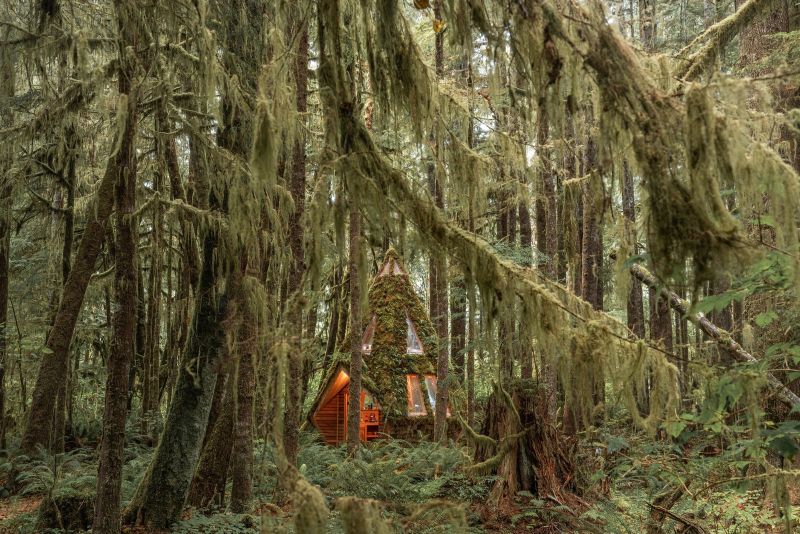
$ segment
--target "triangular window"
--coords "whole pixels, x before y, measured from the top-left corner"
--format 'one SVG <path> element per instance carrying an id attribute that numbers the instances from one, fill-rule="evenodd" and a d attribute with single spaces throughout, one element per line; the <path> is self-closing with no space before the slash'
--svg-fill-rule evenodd
<path id="1" fill-rule="evenodd" d="M 372 343 L 374 335 L 376 324 L 376 316 L 373 316 L 367 328 L 364 332 L 362 339 L 362 353 L 366 354 L 370 354 L 372 349 Z"/>
<path id="2" fill-rule="evenodd" d="M 420 341 L 415 328 L 412 322 L 408 316 L 407 319 L 407 354 L 423 354 L 423 348 Z"/>
<path id="3" fill-rule="evenodd" d="M 378 276 L 381 277 L 386 276 L 392 274 L 392 264 L 395 263 L 394 260 L 391 260 L 386 262 L 386 263 L 382 268 Z"/>
<path id="4" fill-rule="evenodd" d="M 402 275 L 406 274 L 404 270 L 400 267 L 399 262 L 395 259 L 391 258 L 382 268 L 378 276 L 381 277 L 391 275 Z"/>

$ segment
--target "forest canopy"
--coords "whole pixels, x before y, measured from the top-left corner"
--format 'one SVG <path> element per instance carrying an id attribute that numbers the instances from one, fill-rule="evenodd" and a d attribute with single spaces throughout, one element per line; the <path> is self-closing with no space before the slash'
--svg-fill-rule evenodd
<path id="1" fill-rule="evenodd" d="M 793 532 L 798 483 L 800 364 L 800 7 L 789 0 L 368 0 L 173 0 L 7 0 L 0 8 L 0 518 L 0 531 L 187 532 Z"/>

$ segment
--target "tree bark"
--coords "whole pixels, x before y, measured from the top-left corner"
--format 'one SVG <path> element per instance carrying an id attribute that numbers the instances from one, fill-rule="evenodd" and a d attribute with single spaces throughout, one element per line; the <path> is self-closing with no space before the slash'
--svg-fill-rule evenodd
<path id="1" fill-rule="evenodd" d="M 7 449 L 5 406 L 6 401 L 5 376 L 8 359 L 8 313 L 9 291 L 10 244 L 12 221 L 12 178 L 10 170 L 11 155 L 6 153 L 7 147 L 0 146 L 0 206 L 0 448 Z M 13 46 L 0 47 L 0 101 L 6 101 L 14 96 L 16 79 L 16 55 Z M 1 106 L 0 111 L 0 129 L 10 127 L 13 122 L 13 114 L 10 106 Z M 3 35 L 6 40 L 11 34 L 9 26 Z"/>
<path id="2" fill-rule="evenodd" d="M 545 276 L 555 281 L 558 277 L 559 252 L 558 207 L 555 185 L 555 174 L 549 149 L 545 148 L 549 142 L 549 118 L 545 109 L 542 105 L 539 111 L 537 134 L 537 144 L 539 148 L 540 165 L 539 178 L 539 193 L 535 202 L 536 218 L 536 246 L 539 252 L 545 255 L 544 265 L 539 264 L 539 268 L 543 269 Z M 551 417 L 555 416 L 557 406 L 558 384 L 556 370 L 547 354 L 541 353 L 543 381 L 547 389 L 548 399 L 548 407 Z M 527 378 L 528 369 L 523 366 L 523 378 Z"/>
<path id="3" fill-rule="evenodd" d="M 639 21 L 640 41 L 645 50 L 652 51 L 655 49 L 657 28 L 656 17 L 656 0 L 638 0 L 639 12 Z"/>
<path id="4" fill-rule="evenodd" d="M 234 424 L 237 401 L 237 383 L 235 376 L 230 376 L 226 383 L 225 391 L 221 411 L 209 433 L 194 475 L 187 500 L 188 504 L 199 509 L 205 509 L 211 507 L 224 508 L 225 490 L 234 441 L 231 437 L 234 432 Z"/>
<path id="5" fill-rule="evenodd" d="M 626 238 L 633 244 L 632 254 L 639 254 L 637 239 L 634 179 L 626 160 L 623 164 L 623 178 L 622 209 L 625 220 L 625 226 Z M 643 303 L 643 292 L 640 284 L 632 284 L 628 293 L 627 306 L 627 323 L 632 332 L 640 339 L 645 339 L 645 327 Z"/>
<path id="6" fill-rule="evenodd" d="M 116 236 L 114 286 L 115 311 L 113 315 L 111 348 L 107 363 L 108 373 L 106 382 L 102 437 L 99 448 L 99 458 L 93 531 L 102 534 L 117 534 L 121 531 L 120 510 L 121 480 L 124 458 L 124 448 L 129 372 L 134 353 L 136 318 L 138 222 L 136 216 L 137 156 L 135 146 L 138 88 L 133 83 L 137 59 L 131 55 L 140 40 L 137 28 L 140 23 L 138 7 L 119 0 L 116 5 L 120 43 L 119 93 L 126 98 L 119 101 L 127 105 L 125 131 L 115 159 L 119 170 L 114 190 Z"/>
<path id="7" fill-rule="evenodd" d="M 352 453 L 360 446 L 360 429 L 361 409 L 360 401 L 362 385 L 362 335 L 363 327 L 361 317 L 361 289 L 360 285 L 361 253 L 361 217 L 355 195 L 351 195 L 350 201 L 349 256 L 350 318 L 350 349 L 351 355 L 347 429 L 347 438 L 348 450 Z"/>
<path id="8" fill-rule="evenodd" d="M 305 137 L 301 132 L 295 142 L 292 153 L 290 182 L 289 187 L 294 205 L 294 210 L 289 219 L 289 241 L 292 257 L 287 291 L 288 295 L 293 295 L 300 291 L 306 267 L 303 249 L 303 239 L 304 233 L 302 223 L 305 203 L 306 171 Z M 287 390 L 284 432 L 284 449 L 290 463 L 296 464 L 299 442 L 299 430 L 303 397 L 303 387 L 304 363 L 302 310 L 298 305 L 290 313 L 289 321 L 294 332 L 292 346 L 289 356 L 289 386 Z M 308 90 L 307 84 L 308 72 L 308 29 L 304 21 L 301 27 L 298 23 L 297 29 L 299 37 L 298 49 L 294 64 L 294 74 L 296 89 L 296 110 L 301 117 L 306 113 Z"/>
<path id="9" fill-rule="evenodd" d="M 253 414 L 256 383 L 255 378 L 255 365 L 258 358 L 259 335 L 258 320 L 249 305 L 242 302 L 242 323 L 239 329 L 237 380 L 237 399 L 233 430 L 233 441 L 231 457 L 232 484 L 231 501 L 231 510 L 236 513 L 244 513 L 249 507 L 252 496 L 253 486 L 254 457 Z"/>
<path id="10" fill-rule="evenodd" d="M 430 273 L 430 315 L 435 327 L 438 339 L 437 348 L 437 387 L 434 418 L 434 440 L 444 443 L 447 438 L 447 408 L 449 395 L 448 386 L 449 355 L 448 344 L 449 339 L 447 262 L 445 255 L 440 251 L 431 254 L 429 267 Z M 433 133 L 434 158 L 428 167 L 428 182 L 429 190 L 438 208 L 444 211 L 444 187 L 443 178 L 437 170 L 436 166 L 439 138 Z M 444 37 L 442 32 L 437 32 L 435 38 L 435 66 L 437 81 L 442 78 L 444 71 Z M 442 18 L 442 0 L 434 0 L 433 7 L 434 18 L 440 22 Z"/>

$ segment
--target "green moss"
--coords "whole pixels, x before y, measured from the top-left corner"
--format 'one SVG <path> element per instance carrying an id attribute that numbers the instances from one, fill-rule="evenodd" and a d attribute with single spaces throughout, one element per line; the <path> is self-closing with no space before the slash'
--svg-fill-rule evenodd
<path id="1" fill-rule="evenodd" d="M 378 275 L 372 280 L 368 293 L 368 307 L 364 323 L 366 329 L 374 316 L 376 320 L 371 353 L 364 355 L 362 377 L 364 387 L 373 393 L 388 416 L 405 416 L 407 411 L 406 374 L 436 374 L 437 336 L 423 304 L 417 295 L 395 249 L 390 247 L 381 266 L 396 261 L 403 273 L 399 274 Z M 348 331 L 322 382 L 323 391 L 340 366 L 349 367 L 352 331 Z M 412 321 L 424 350 L 424 354 L 407 354 L 407 317 Z"/>

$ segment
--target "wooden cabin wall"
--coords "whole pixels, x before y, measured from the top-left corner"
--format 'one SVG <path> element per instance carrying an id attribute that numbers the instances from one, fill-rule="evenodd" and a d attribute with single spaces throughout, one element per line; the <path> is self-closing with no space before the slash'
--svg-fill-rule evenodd
<path id="1" fill-rule="evenodd" d="M 327 403 L 318 409 L 314 418 L 315 424 L 327 445 L 337 445 L 346 440 L 346 398 L 347 388 L 344 387 Z"/>

